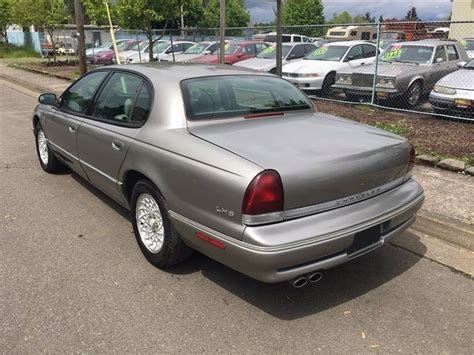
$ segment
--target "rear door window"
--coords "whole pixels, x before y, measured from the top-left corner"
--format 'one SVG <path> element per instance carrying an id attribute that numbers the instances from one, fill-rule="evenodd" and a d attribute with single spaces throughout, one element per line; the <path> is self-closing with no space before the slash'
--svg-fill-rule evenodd
<path id="1" fill-rule="evenodd" d="M 459 56 L 457 50 L 454 45 L 447 45 L 446 48 L 447 56 L 448 61 L 454 61 L 459 59 Z"/>
<path id="2" fill-rule="evenodd" d="M 376 47 L 368 44 L 364 44 L 363 46 L 364 56 L 366 58 L 375 57 L 376 53 Z"/>
<path id="3" fill-rule="evenodd" d="M 150 95 L 146 86 L 140 77 L 132 74 L 117 72 L 107 81 L 100 93 L 94 105 L 91 115 L 97 118 L 115 123 L 129 123 L 133 121 L 144 121 L 149 110 L 150 104 Z M 135 115 L 134 108 L 135 102 L 140 105 Z"/>
<path id="4" fill-rule="evenodd" d="M 353 60 L 362 59 L 364 56 L 362 49 L 362 45 L 356 45 L 351 48 L 346 57 L 346 60 L 349 61 Z"/>
<path id="5" fill-rule="evenodd" d="M 447 60 L 445 48 L 444 46 L 439 46 L 436 48 L 434 60 L 435 63 L 440 62 L 444 62 Z"/>

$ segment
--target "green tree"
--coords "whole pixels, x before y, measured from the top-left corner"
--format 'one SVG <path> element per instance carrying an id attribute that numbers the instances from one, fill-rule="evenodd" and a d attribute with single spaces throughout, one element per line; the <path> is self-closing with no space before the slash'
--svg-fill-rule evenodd
<path id="1" fill-rule="evenodd" d="M 365 16 L 359 15 L 357 15 L 353 17 L 353 23 L 367 23 L 367 20 Z"/>
<path id="2" fill-rule="evenodd" d="M 408 11 L 405 17 L 406 20 L 419 21 L 420 21 L 419 16 L 418 18 L 416 7 L 411 7 Z"/>
<path id="3" fill-rule="evenodd" d="M 140 29 L 144 31 L 149 42 L 149 60 L 153 62 L 153 50 L 154 34 L 153 27 L 158 22 L 164 22 L 163 33 L 164 34 L 167 27 L 170 22 L 175 20 L 179 15 L 180 11 L 180 0 L 118 0 L 114 7 L 114 17 L 117 24 L 123 28 L 136 29 Z"/>
<path id="4" fill-rule="evenodd" d="M 56 44 L 54 37 L 55 30 L 70 21 L 65 5 L 63 0 L 15 0 L 12 7 L 13 19 L 15 23 L 27 28 L 32 25 L 39 30 L 47 33 L 54 48 L 55 48 Z M 56 61 L 56 53 L 54 50 L 53 53 L 54 61 Z"/>
<path id="5" fill-rule="evenodd" d="M 282 21 L 283 25 L 314 25 L 323 24 L 325 21 L 323 11 L 324 9 L 321 0 L 287 0 L 282 9 Z M 317 36 L 323 32 L 323 28 L 315 28 L 305 32 L 306 35 Z"/>
<path id="6" fill-rule="evenodd" d="M 334 13 L 333 16 L 329 22 L 335 24 L 348 24 L 353 23 L 353 19 L 349 12 L 345 11 L 343 12 L 339 13 L 341 14 Z"/>
<path id="7" fill-rule="evenodd" d="M 226 0 L 225 18 L 226 22 L 226 27 L 246 27 L 250 19 L 250 14 L 245 8 L 242 1 L 238 0 Z M 214 28 L 219 27 L 220 15 L 220 0 L 209 0 L 208 2 L 204 1 L 204 15 L 202 19 L 199 24 L 200 27 L 205 28 Z"/>
<path id="8" fill-rule="evenodd" d="M 384 20 L 384 18 L 382 14 L 381 14 L 378 21 L 381 22 L 385 21 Z"/>
<path id="9" fill-rule="evenodd" d="M 0 36 L 3 37 L 7 45 L 8 45 L 8 40 L 7 29 L 9 25 L 13 23 L 12 18 L 12 1 L 10 0 L 0 0 Z"/>
<path id="10" fill-rule="evenodd" d="M 371 16 L 370 12 L 366 12 L 366 14 L 364 16 L 365 22 L 368 23 L 375 23 L 375 17 L 371 17 Z"/>
<path id="11" fill-rule="evenodd" d="M 86 21 L 95 25 L 108 25 L 108 22 L 106 8 L 103 0 L 82 0 L 83 5 L 86 19 Z M 113 12 L 115 1 L 111 2 L 109 0 L 109 6 Z"/>

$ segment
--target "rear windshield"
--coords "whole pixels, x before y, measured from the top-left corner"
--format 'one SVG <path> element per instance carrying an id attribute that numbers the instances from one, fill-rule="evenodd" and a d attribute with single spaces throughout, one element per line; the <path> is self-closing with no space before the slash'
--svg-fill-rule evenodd
<path id="1" fill-rule="evenodd" d="M 465 49 L 466 50 L 474 50 L 474 39 L 464 39 L 466 40 L 462 40 L 461 43 Z"/>
<path id="2" fill-rule="evenodd" d="M 276 77 L 238 75 L 240 76 L 218 76 L 183 80 L 181 84 L 187 117 L 192 120 L 226 118 L 258 113 L 292 111 L 312 109 L 312 105 L 308 98 L 298 89 L 287 81 Z"/>

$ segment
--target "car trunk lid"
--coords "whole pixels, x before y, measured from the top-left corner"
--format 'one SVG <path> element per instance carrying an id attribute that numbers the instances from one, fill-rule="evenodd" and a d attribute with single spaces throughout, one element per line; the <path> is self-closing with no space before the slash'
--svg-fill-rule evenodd
<path id="1" fill-rule="evenodd" d="M 355 122 L 320 113 L 299 114 L 295 113 L 288 113 L 282 116 L 242 120 L 222 121 L 218 123 L 189 125 L 189 129 L 191 134 L 234 153 L 266 169 L 275 169 L 280 175 L 283 183 L 285 210 L 309 206 L 352 196 L 378 188 L 401 178 L 406 174 L 410 155 L 410 145 L 405 139 L 381 130 Z"/>

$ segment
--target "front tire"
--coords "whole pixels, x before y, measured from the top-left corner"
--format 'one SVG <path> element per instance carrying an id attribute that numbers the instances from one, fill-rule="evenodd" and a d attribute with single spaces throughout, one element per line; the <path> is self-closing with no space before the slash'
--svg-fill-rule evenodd
<path id="1" fill-rule="evenodd" d="M 405 95 L 405 104 L 410 108 L 415 108 L 421 102 L 422 94 L 422 85 L 420 81 L 414 81 L 407 90 L 406 94 Z"/>
<path id="2" fill-rule="evenodd" d="M 324 96 L 328 96 L 332 95 L 333 92 L 332 85 L 336 84 L 335 83 L 336 77 L 336 73 L 334 72 L 330 72 L 332 73 L 327 74 L 323 82 L 322 87 L 322 93 Z"/>
<path id="3" fill-rule="evenodd" d="M 132 222 L 135 236 L 138 244 L 142 252 L 149 262 L 160 268 L 164 268 L 172 266 L 182 262 L 189 258 L 192 253 L 192 249 L 185 244 L 171 223 L 168 213 L 163 200 L 158 190 L 150 181 L 144 179 L 137 182 L 134 187 L 132 193 L 131 200 Z"/>
<path id="4" fill-rule="evenodd" d="M 50 148 L 46 137 L 43 129 L 39 120 L 35 127 L 35 136 L 36 148 L 39 162 L 43 170 L 49 173 L 54 173 L 62 170 L 66 167 L 58 160 L 54 153 Z"/>

